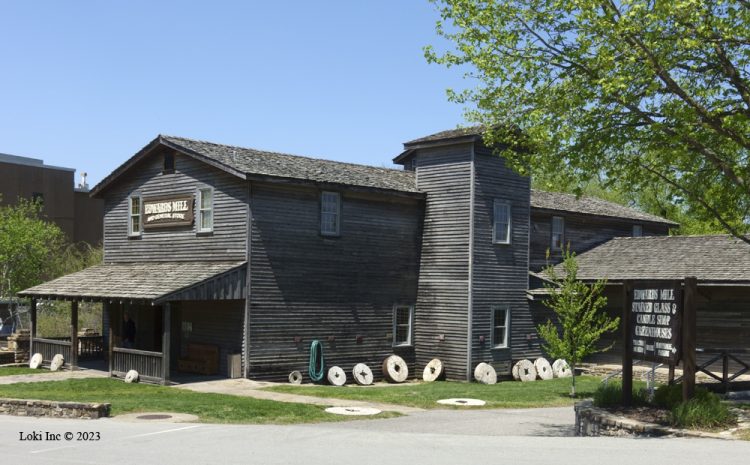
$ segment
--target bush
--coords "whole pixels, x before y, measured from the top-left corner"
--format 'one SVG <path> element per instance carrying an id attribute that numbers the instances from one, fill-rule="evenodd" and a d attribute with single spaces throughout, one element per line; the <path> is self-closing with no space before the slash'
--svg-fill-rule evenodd
<path id="1" fill-rule="evenodd" d="M 595 392 L 593 399 L 594 405 L 598 407 L 609 407 L 622 405 L 622 384 L 619 382 L 610 382 L 607 384 L 601 384 Z M 648 394 L 646 390 L 642 388 L 636 388 L 635 385 L 632 393 L 634 406 L 648 405 Z"/>
<path id="2" fill-rule="evenodd" d="M 681 403 L 682 403 L 682 384 L 674 384 L 672 385 L 661 385 L 655 390 L 653 404 L 658 407 L 671 410 Z"/>
<path id="3" fill-rule="evenodd" d="M 680 403 L 672 408 L 672 423 L 676 426 L 682 428 L 700 428 L 698 429 L 724 427 L 736 424 L 736 416 L 730 412 L 728 407 L 720 401 L 718 396 L 704 389 L 696 389 L 695 397 L 689 401 L 684 403 Z"/>

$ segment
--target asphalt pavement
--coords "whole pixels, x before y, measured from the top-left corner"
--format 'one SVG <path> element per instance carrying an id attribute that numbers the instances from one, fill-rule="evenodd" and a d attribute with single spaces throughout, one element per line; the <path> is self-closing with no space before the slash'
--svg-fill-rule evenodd
<path id="1" fill-rule="evenodd" d="M 648 463 L 685 465 L 728 462 L 744 463 L 750 455 L 750 442 L 692 438 L 688 439 L 669 438 L 651 439 L 570 437 L 572 408 L 562 409 L 499 410 L 446 410 L 422 412 L 399 418 L 310 425 L 219 425 L 107 419 L 97 420 L 72 420 L 0 416 L 0 455 L 4 463 L 31 464 L 218 464 L 353 464 L 357 465 L 426 464 L 502 464 L 506 463 L 576 465 L 608 463 L 608 465 Z"/>

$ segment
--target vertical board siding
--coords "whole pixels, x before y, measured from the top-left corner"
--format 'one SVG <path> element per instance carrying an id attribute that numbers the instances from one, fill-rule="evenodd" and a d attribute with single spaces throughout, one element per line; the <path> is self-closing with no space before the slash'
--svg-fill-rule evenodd
<path id="1" fill-rule="evenodd" d="M 553 215 L 564 218 L 564 244 L 570 244 L 571 250 L 579 254 L 595 247 L 615 237 L 632 237 L 632 227 L 637 224 L 643 226 L 643 235 L 668 235 L 668 229 L 667 225 L 650 224 L 641 222 L 637 220 L 630 220 L 600 217 L 566 212 L 554 212 L 532 208 L 531 215 L 530 266 L 533 271 L 538 271 L 544 268 L 548 264 L 546 255 L 551 246 L 551 224 Z M 559 264 L 562 260 L 560 251 L 550 251 L 550 264 Z"/>
<path id="2" fill-rule="evenodd" d="M 529 210 L 530 192 L 530 179 L 517 174 L 507 167 L 501 157 L 492 155 L 487 149 L 478 146 L 475 150 L 475 186 L 473 244 L 472 299 L 472 369 L 480 362 L 489 363 L 495 367 L 499 375 L 508 375 L 512 358 L 517 358 L 516 349 L 527 345 L 526 335 L 534 329 L 526 297 L 528 281 Z M 508 202 L 511 207 L 511 244 L 493 244 L 494 200 Z M 492 310 L 494 306 L 510 308 L 511 314 L 508 348 L 494 349 L 492 345 Z M 485 342 L 480 342 L 480 336 L 484 336 Z"/>
<path id="3" fill-rule="evenodd" d="M 245 181 L 184 155 L 175 155 L 175 173 L 162 175 L 162 156 L 158 150 L 140 162 L 105 191 L 104 246 L 106 263 L 124 262 L 171 261 L 240 261 L 246 258 L 247 204 L 247 185 Z M 186 227 L 144 230 L 140 238 L 128 238 L 128 199 L 130 195 L 139 195 L 144 198 L 186 193 L 195 195 L 199 187 L 214 187 L 214 230 L 212 234 L 196 235 L 197 208 L 195 208 L 196 218 L 192 226 Z"/>
<path id="4" fill-rule="evenodd" d="M 393 353 L 403 356 L 413 374 L 415 368 L 413 347 L 392 348 L 393 304 L 414 304 L 416 300 L 417 270 L 422 207 L 421 201 L 342 192 L 340 237 L 320 236 L 320 191 L 316 189 L 253 183 L 251 196 L 252 222 L 250 276 L 249 377 L 255 379 L 284 380 L 292 370 L 300 370 L 307 379 L 310 342 L 316 339 L 322 341 L 326 368 L 337 365 L 344 369 L 351 383 L 351 368 L 357 363 L 367 363 L 378 379 L 382 379 L 381 364 L 384 358 Z"/>
<path id="5" fill-rule="evenodd" d="M 443 361 L 448 379 L 466 379 L 469 283 L 469 236 L 471 184 L 471 144 L 422 149 L 417 152 L 417 178 L 418 188 L 427 194 L 419 271 L 419 283 L 415 322 L 416 360 L 418 367 L 423 367 L 433 358 L 439 358 Z"/>

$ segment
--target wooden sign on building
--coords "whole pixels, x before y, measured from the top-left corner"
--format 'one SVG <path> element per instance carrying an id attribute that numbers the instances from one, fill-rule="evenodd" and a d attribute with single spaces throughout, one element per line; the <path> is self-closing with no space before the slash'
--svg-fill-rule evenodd
<path id="1" fill-rule="evenodd" d="M 629 324 L 633 358 L 668 364 L 675 364 L 680 360 L 682 307 L 683 302 L 682 287 L 680 281 L 635 281 L 628 293 L 627 307 L 629 311 L 630 324 Z"/>
<path id="2" fill-rule="evenodd" d="M 192 194 L 185 195 L 153 198 L 147 198 L 143 200 L 143 225 L 145 229 L 156 228 L 163 228 L 191 226 L 193 222 L 193 210 L 194 200 Z"/>

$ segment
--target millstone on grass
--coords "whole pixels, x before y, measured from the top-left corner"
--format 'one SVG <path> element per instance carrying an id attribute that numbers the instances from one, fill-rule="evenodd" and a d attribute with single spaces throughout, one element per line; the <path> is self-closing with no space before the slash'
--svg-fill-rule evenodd
<path id="1" fill-rule="evenodd" d="M 29 367 L 32 369 L 37 369 L 42 366 L 43 359 L 43 355 L 40 353 L 35 353 L 31 358 L 29 363 Z"/>
<path id="2" fill-rule="evenodd" d="M 288 377 L 288 380 L 290 384 L 298 385 L 302 383 L 302 375 L 300 371 L 295 370 L 290 373 Z"/>
<path id="3" fill-rule="evenodd" d="M 386 380 L 393 383 L 403 383 L 408 377 L 408 367 L 405 361 L 399 355 L 391 355 L 384 360 L 382 368 Z"/>
<path id="4" fill-rule="evenodd" d="M 549 380 L 553 378 L 553 371 L 551 366 L 549 362 L 544 358 L 541 357 L 535 360 L 534 364 L 538 377 L 543 380 Z"/>
<path id="5" fill-rule="evenodd" d="M 497 384 L 497 375 L 495 369 L 490 365 L 483 362 L 478 364 L 475 368 L 474 372 L 474 376 L 475 380 L 483 384 Z"/>
<path id="6" fill-rule="evenodd" d="M 124 379 L 125 383 L 135 383 L 139 382 L 139 373 L 135 370 L 129 370 L 126 374 Z"/>
<path id="7" fill-rule="evenodd" d="M 65 362 L 63 357 L 62 354 L 56 354 L 53 358 L 50 365 L 50 371 L 57 371 L 63 367 Z"/>
<path id="8" fill-rule="evenodd" d="M 352 374 L 355 381 L 358 385 L 369 385 L 373 383 L 374 377 L 372 371 L 369 366 L 363 363 L 358 363 L 353 367 Z"/>
<path id="9" fill-rule="evenodd" d="M 533 363 L 527 359 L 523 359 L 517 363 L 519 379 L 523 382 L 528 382 L 535 381 L 537 374 L 536 370 Z"/>
<path id="10" fill-rule="evenodd" d="M 512 370 L 512 376 L 515 381 L 520 381 L 519 367 L 519 363 L 521 362 L 517 362 L 517 363 L 513 365 Z"/>
<path id="11" fill-rule="evenodd" d="M 338 386 L 343 386 L 346 382 L 346 375 L 343 369 L 337 366 L 332 366 L 328 371 L 327 379 L 331 385 Z"/>
<path id="12" fill-rule="evenodd" d="M 443 374 L 444 370 L 443 364 L 440 359 L 432 359 L 425 367 L 423 374 L 423 380 L 426 382 L 432 382 L 437 380 L 441 378 Z"/>
<path id="13" fill-rule="evenodd" d="M 571 377 L 572 375 L 571 369 L 566 360 L 562 359 L 558 359 L 554 361 L 552 366 L 553 374 L 555 378 L 562 378 Z"/>

